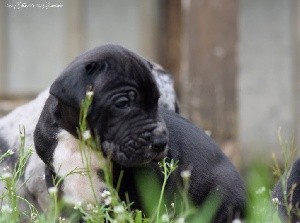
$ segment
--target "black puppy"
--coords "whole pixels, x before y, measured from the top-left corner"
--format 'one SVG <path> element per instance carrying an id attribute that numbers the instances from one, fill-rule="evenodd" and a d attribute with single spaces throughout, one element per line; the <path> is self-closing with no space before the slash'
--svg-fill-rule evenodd
<path id="1" fill-rule="evenodd" d="M 211 209 L 212 213 L 215 213 L 213 222 L 231 222 L 236 218 L 243 218 L 245 213 L 246 199 L 246 194 L 244 184 L 239 174 L 226 156 L 206 133 L 179 115 L 169 110 L 160 109 L 160 113 L 165 121 L 169 132 L 169 148 L 167 156 L 170 161 L 172 159 L 178 162 L 178 167 L 171 176 L 168 182 L 168 195 L 174 199 L 174 193 L 182 189 L 183 184 L 182 173 L 190 173 L 190 182 L 188 194 L 195 205 L 199 206 L 205 203 L 212 194 L 211 202 L 215 202 L 217 210 Z M 135 187 L 133 176 L 140 171 L 139 168 L 123 168 L 124 172 L 124 186 L 121 186 L 121 197 L 124 196 L 124 193 L 129 191 L 129 197 L 138 199 L 135 195 L 135 191 L 131 190 Z M 144 165 L 145 169 L 142 171 L 148 171 L 155 170 L 161 179 L 161 173 L 157 164 L 153 163 Z M 146 191 L 151 189 L 150 184 Z"/>
<path id="2" fill-rule="evenodd" d="M 219 207 L 213 222 L 230 222 L 236 218 L 243 218 L 245 209 L 246 196 L 244 184 L 239 174 L 228 158 L 205 132 L 177 114 L 173 112 L 164 110 L 161 113 L 166 123 L 169 134 L 169 148 L 168 157 L 179 161 L 179 166 L 177 171 L 177 175 L 183 171 L 187 170 L 191 171 L 189 191 L 189 194 L 193 202 L 198 205 L 202 204 L 210 194 L 216 195 L 216 202 L 220 202 Z M 172 179 L 174 182 L 179 178 L 175 173 Z"/>
<path id="3" fill-rule="evenodd" d="M 278 206 L 278 210 L 281 218 L 285 221 L 287 220 L 288 216 L 287 212 L 287 208 L 292 208 L 290 212 L 291 223 L 295 223 L 300 221 L 300 217 L 299 213 L 300 207 L 300 159 L 297 159 L 294 163 L 289 173 L 285 189 L 283 189 L 282 181 L 280 179 L 274 188 L 272 192 L 272 194 L 273 202 L 277 204 Z M 283 193 L 285 193 L 287 197 L 286 198 L 286 203 L 285 201 Z"/>
<path id="4" fill-rule="evenodd" d="M 72 170 L 84 167 L 79 147 L 77 131 L 80 105 L 88 90 L 92 91 L 94 95 L 88 116 L 88 124 L 92 135 L 101 139 L 101 145 L 104 155 L 111 157 L 112 161 L 124 166 L 135 166 L 160 160 L 166 155 L 168 138 L 165 124 L 158 112 L 159 91 L 151 72 L 151 63 L 122 47 L 113 45 L 106 45 L 89 51 L 79 56 L 64 70 L 62 74 L 52 85 L 50 89 L 50 95 L 45 104 L 34 133 L 34 139 L 36 151 L 47 167 L 46 176 L 49 176 L 49 172 L 54 173 L 59 177 L 69 176 L 64 178 L 62 189 L 64 198 L 73 203 L 78 202 L 95 202 L 95 197 L 88 183 L 88 176 L 76 174 L 68 175 Z M 101 200 L 100 192 L 106 187 L 97 174 L 104 164 L 98 161 L 99 151 L 89 151 L 91 159 L 90 163 L 92 170 L 92 185 L 99 195 L 96 199 Z"/>
<path id="5" fill-rule="evenodd" d="M 170 180 L 170 185 L 180 184 L 181 179 L 180 174 L 182 170 L 191 170 L 189 195 L 196 205 L 201 205 L 210 193 L 218 194 L 221 204 L 214 222 L 225 222 L 239 214 L 243 216 L 245 194 L 244 187 L 239 175 L 228 159 L 208 136 L 196 127 L 174 113 L 169 113 L 158 108 L 159 93 L 151 72 L 151 64 L 139 56 L 119 46 L 110 45 L 97 48 L 78 57 L 65 69 L 63 73 L 52 85 L 50 89 L 50 96 L 47 100 L 35 130 L 34 137 L 36 151 L 46 165 L 46 177 L 51 180 L 51 176 L 65 177 L 63 181 L 62 191 L 63 197 L 73 203 L 80 201 L 86 203 L 101 202 L 100 192 L 106 187 L 102 179 L 98 177 L 98 172 L 105 163 L 98 159 L 98 151 L 93 151 L 86 148 L 91 158 L 90 162 L 92 173 L 91 182 L 96 192 L 96 199 L 88 183 L 89 179 L 85 175 L 75 174 L 67 175 L 76 168 L 84 168 L 80 151 L 77 131 L 80 105 L 88 90 L 93 92 L 93 101 L 88 114 L 88 125 L 93 136 L 100 138 L 103 155 L 111 158 L 115 168 L 116 173 L 122 169 L 125 170 L 120 192 L 122 198 L 127 191 L 138 207 L 139 200 L 136 194 L 136 186 L 133 177 L 135 172 L 142 168 L 157 170 L 157 162 L 166 156 L 179 161 L 179 167 Z M 172 186 L 169 187 L 169 193 L 173 191 Z M 118 173 L 113 175 L 119 177 Z M 170 149 L 168 150 L 168 140 Z"/>
<path id="6" fill-rule="evenodd" d="M 49 88 L 40 93 L 37 98 L 17 108 L 5 116 L 0 118 L 0 153 L 3 154 L 9 149 L 13 150 L 14 154 L 0 163 L 1 172 L 5 173 L 13 170 L 12 166 L 16 165 L 16 161 L 19 156 L 20 135 L 19 128 L 23 126 L 25 127 L 25 151 L 33 145 L 33 133 L 45 103 L 45 102 L 49 96 Z M 36 153 L 33 153 L 26 166 L 24 176 L 20 181 L 20 185 L 25 185 L 21 188 L 25 190 L 18 190 L 20 196 L 26 198 L 26 200 L 30 200 L 39 210 L 46 211 L 49 205 L 49 199 L 47 189 L 44 178 L 45 174 L 45 164 Z M 170 110 L 178 111 L 178 107 L 172 78 L 171 74 L 167 73 L 162 67 L 152 62 L 150 63 L 151 73 L 157 84 L 160 93 L 160 97 L 158 102 L 159 106 L 163 107 Z M 3 184 L 0 181 L 0 194 L 6 190 Z M 24 210 L 26 209 L 27 205 L 25 205 Z"/>

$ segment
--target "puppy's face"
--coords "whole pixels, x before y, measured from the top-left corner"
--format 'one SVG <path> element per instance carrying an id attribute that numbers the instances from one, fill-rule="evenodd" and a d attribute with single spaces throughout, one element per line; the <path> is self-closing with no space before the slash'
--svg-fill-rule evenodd
<path id="1" fill-rule="evenodd" d="M 86 91 L 90 89 L 94 92 L 93 102 L 89 110 L 88 119 L 89 127 L 95 137 L 100 137 L 100 140 L 104 154 L 118 164 L 126 166 L 133 166 L 162 159 L 166 154 L 168 138 L 166 126 L 164 122 L 158 113 L 158 106 L 159 92 L 155 82 L 151 73 L 151 66 L 147 61 L 133 53 L 119 46 L 110 45 L 97 48 L 82 55 L 77 58 L 68 66 L 60 77 L 51 86 L 50 93 L 57 98 L 57 111 L 55 115 L 60 127 L 68 131 L 72 134 L 77 137 L 76 129 L 78 125 L 80 105 L 86 94 Z"/>

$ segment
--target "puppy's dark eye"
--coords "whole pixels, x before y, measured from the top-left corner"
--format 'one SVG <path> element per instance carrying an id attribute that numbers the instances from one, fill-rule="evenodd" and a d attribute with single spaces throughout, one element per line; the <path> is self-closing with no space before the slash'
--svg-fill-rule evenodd
<path id="1" fill-rule="evenodd" d="M 120 109 L 128 108 L 130 104 L 130 102 L 128 98 L 126 97 L 122 97 L 120 98 L 116 101 L 115 106 Z"/>

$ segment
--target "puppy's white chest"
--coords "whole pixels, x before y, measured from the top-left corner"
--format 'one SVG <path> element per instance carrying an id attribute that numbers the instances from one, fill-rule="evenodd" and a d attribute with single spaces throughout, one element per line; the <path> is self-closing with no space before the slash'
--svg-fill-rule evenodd
<path id="1" fill-rule="evenodd" d="M 53 164 L 54 170 L 59 178 L 63 178 L 63 183 L 62 188 L 63 192 L 63 196 L 66 201 L 70 203 L 75 203 L 79 202 L 86 203 L 95 203 L 99 202 L 101 198 L 100 193 L 106 188 L 104 182 L 97 176 L 97 171 L 102 168 L 105 164 L 101 158 L 100 152 L 94 151 L 89 148 L 80 148 L 80 143 L 78 139 L 77 139 L 68 132 L 62 129 L 57 135 L 58 143 L 53 155 Z"/>

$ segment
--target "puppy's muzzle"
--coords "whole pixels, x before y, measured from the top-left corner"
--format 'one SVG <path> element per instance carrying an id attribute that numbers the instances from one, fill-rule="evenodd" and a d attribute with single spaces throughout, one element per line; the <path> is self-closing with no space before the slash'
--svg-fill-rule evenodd
<path id="1" fill-rule="evenodd" d="M 159 123 L 156 128 L 152 131 L 151 142 L 152 140 L 152 148 L 157 152 L 162 152 L 166 150 L 167 149 L 168 141 L 168 134 L 165 123 Z"/>

